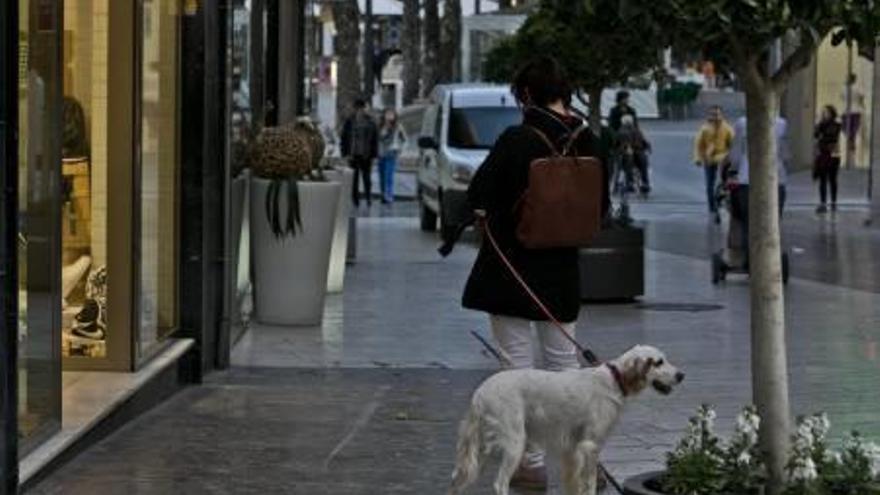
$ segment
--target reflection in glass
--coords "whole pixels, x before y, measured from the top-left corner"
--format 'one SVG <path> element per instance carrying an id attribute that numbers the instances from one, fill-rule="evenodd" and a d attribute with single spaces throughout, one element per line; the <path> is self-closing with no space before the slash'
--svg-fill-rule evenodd
<path id="1" fill-rule="evenodd" d="M 144 0 L 142 16 L 141 109 L 140 204 L 140 256 L 139 337 L 138 355 L 143 356 L 154 345 L 168 336 L 177 326 L 175 251 L 176 247 L 177 213 L 178 113 L 177 89 L 180 0 Z"/>
<path id="2" fill-rule="evenodd" d="M 37 438 L 57 428 L 60 420 L 60 375 L 58 355 L 58 250 L 59 234 L 56 223 L 59 218 L 59 205 L 56 193 L 60 163 L 57 118 L 59 114 L 60 94 L 58 15 L 53 3 L 20 0 L 20 22 L 19 26 L 20 58 L 18 79 L 19 89 L 19 124 L 20 128 L 19 153 L 19 306 L 18 345 L 19 413 L 20 436 L 25 438 L 24 453 Z"/>

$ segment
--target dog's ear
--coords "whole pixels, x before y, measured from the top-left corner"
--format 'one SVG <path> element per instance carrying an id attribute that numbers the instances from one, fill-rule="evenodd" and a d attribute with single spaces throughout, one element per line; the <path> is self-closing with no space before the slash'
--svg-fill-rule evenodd
<path id="1" fill-rule="evenodd" d="M 633 392 L 638 392 L 645 388 L 647 384 L 647 375 L 653 365 L 652 359 L 645 359 L 637 356 L 632 362 L 623 372 L 623 380 L 626 390 Z"/>

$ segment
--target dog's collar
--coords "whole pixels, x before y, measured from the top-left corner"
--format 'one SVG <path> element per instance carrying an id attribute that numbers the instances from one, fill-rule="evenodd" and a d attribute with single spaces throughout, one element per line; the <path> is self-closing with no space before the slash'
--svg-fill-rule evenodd
<path id="1" fill-rule="evenodd" d="M 628 394 L 623 378 L 622 374 L 618 368 L 613 364 L 607 361 L 605 364 L 610 371 L 615 381 L 623 396 L 626 397 Z"/>

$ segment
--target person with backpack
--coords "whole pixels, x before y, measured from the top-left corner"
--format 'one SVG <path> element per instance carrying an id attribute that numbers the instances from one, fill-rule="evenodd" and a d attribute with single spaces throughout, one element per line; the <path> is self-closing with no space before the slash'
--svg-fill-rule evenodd
<path id="1" fill-rule="evenodd" d="M 355 207 L 359 207 L 360 201 L 358 178 L 360 174 L 367 204 L 370 207 L 372 203 L 371 169 L 373 160 L 378 156 L 378 129 L 376 123 L 367 111 L 367 106 L 365 100 L 357 99 L 354 104 L 354 114 L 345 121 L 341 137 L 341 155 L 348 159 L 350 165 L 354 170 L 354 177 L 352 191 L 352 200 Z"/>
<path id="2" fill-rule="evenodd" d="M 534 368 L 535 356 L 532 347 L 532 330 L 537 329 L 540 359 L 547 370 L 558 371 L 579 367 L 576 347 L 562 332 L 573 338 L 580 310 L 579 256 L 577 247 L 545 248 L 527 248 L 516 234 L 520 218 L 516 207 L 528 187 L 531 162 L 552 155 L 551 144 L 558 151 L 570 146 L 570 156 L 599 158 L 603 165 L 598 178 L 602 216 L 609 210 L 607 161 L 608 149 L 570 108 L 572 87 L 560 64 L 553 58 L 542 56 L 525 64 L 514 77 L 511 90 L 523 110 L 523 124 L 510 127 L 502 133 L 472 180 L 467 193 L 469 206 L 484 223 L 493 240 L 482 244 L 463 293 L 462 304 L 466 308 L 487 313 L 495 340 L 508 358 L 508 366 L 514 368 Z M 543 452 L 529 448 L 511 482 L 515 486 L 545 489 L 548 484 Z M 555 325 L 518 283 L 492 243 L 497 245 L 536 295 L 562 325 L 562 330 Z"/>

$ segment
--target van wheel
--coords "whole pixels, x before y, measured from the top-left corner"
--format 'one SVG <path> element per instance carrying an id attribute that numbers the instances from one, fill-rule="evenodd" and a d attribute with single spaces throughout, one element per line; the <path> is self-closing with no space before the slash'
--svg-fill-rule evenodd
<path id="1" fill-rule="evenodd" d="M 422 202 L 420 202 L 420 227 L 423 232 L 432 232 L 436 231 L 437 221 L 437 214 L 431 210 Z"/>

